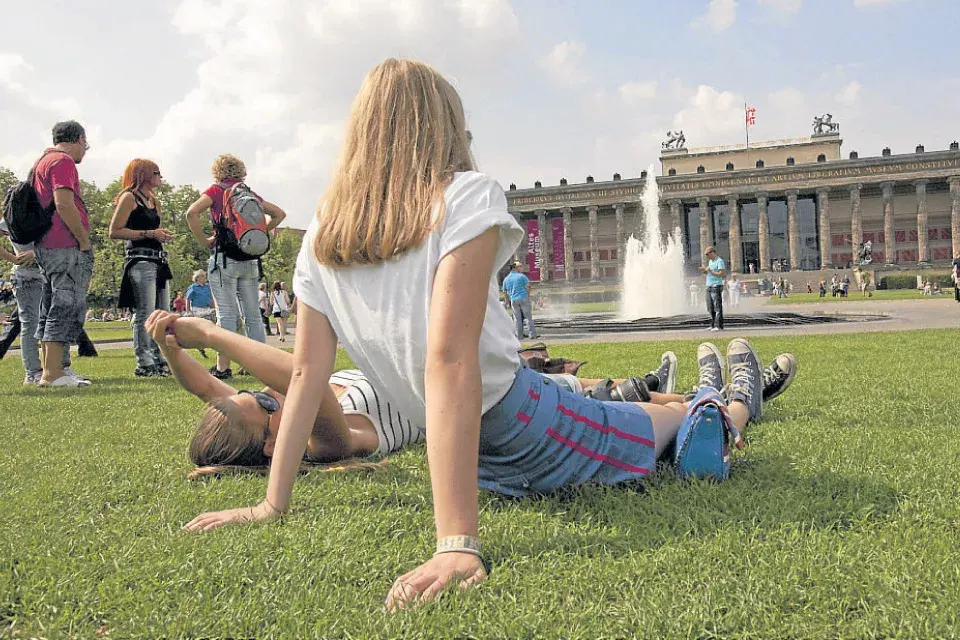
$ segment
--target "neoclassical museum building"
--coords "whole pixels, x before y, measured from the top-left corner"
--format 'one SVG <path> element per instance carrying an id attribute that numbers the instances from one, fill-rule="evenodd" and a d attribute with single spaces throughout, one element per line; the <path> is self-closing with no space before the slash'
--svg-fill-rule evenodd
<path id="1" fill-rule="evenodd" d="M 960 144 L 952 142 L 947 150 L 930 150 L 918 145 L 912 153 L 895 154 L 887 147 L 878 156 L 860 157 L 855 150 L 841 157 L 841 138 L 835 129 L 806 138 L 687 150 L 681 145 L 665 143 L 661 156 L 661 175 L 655 178 L 662 194 L 658 213 L 662 230 L 679 229 L 690 275 L 703 262 L 702 249 L 713 244 L 734 272 L 836 269 L 852 266 L 860 243 L 872 243 L 872 268 L 910 268 L 946 265 L 960 252 Z M 615 173 L 610 181 L 598 181 L 589 175 L 583 183 L 570 184 L 565 178 L 556 185 L 519 189 L 511 183 L 507 194 L 509 209 L 527 231 L 527 241 L 516 258 L 526 263 L 531 280 L 582 282 L 617 279 L 622 274 L 625 240 L 637 230 L 644 214 L 640 199 L 648 177 L 645 170 L 639 177 L 624 178 Z"/>

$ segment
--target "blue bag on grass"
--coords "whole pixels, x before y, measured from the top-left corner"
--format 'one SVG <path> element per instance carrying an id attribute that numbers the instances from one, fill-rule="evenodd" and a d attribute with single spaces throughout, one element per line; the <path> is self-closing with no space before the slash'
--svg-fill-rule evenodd
<path id="1" fill-rule="evenodd" d="M 743 442 L 739 432 L 734 426 L 727 412 L 726 403 L 718 391 L 712 388 L 701 388 L 690 403 L 686 416 L 678 432 L 675 453 L 675 466 L 678 474 L 682 477 L 713 478 L 720 480 L 728 478 L 730 468 L 729 455 L 729 447 L 731 440 L 738 449 L 743 449 Z"/>

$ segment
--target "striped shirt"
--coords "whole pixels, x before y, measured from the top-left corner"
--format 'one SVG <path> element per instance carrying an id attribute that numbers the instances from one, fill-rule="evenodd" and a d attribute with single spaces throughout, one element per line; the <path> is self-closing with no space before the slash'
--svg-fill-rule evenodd
<path id="1" fill-rule="evenodd" d="M 378 393 L 363 374 L 357 370 L 345 370 L 334 373 L 329 379 L 330 383 L 347 389 L 338 399 L 344 414 L 358 414 L 367 417 L 373 425 L 378 438 L 378 447 L 375 453 L 384 455 L 414 444 L 425 442 L 425 432 L 421 426 L 412 424 L 410 420 L 402 416 L 383 394 Z"/>

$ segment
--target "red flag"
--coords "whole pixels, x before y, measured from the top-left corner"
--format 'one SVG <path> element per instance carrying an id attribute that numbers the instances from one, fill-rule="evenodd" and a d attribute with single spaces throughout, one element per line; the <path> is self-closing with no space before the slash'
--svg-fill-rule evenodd
<path id="1" fill-rule="evenodd" d="M 752 106 L 746 108 L 745 113 L 746 125 L 756 125 L 756 109 Z"/>

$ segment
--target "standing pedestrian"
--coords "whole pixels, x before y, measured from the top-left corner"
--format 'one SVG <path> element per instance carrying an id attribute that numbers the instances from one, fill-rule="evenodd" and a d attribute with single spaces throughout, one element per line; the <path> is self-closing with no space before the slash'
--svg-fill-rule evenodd
<path id="1" fill-rule="evenodd" d="M 535 330 L 530 297 L 530 280 L 522 271 L 522 263 L 514 261 L 511 271 L 503 281 L 502 289 L 509 299 L 515 320 L 517 337 L 522 340 L 524 336 L 523 331 L 523 323 L 526 318 L 528 330 L 528 338 L 533 339 L 539 337 Z"/>
<path id="2" fill-rule="evenodd" d="M 186 300 L 182 291 L 177 291 L 176 295 L 171 304 L 173 311 L 182 316 L 186 309 Z"/>
<path id="3" fill-rule="evenodd" d="M 711 320 L 710 331 L 720 331 L 724 328 L 723 305 L 724 277 L 726 273 L 725 261 L 719 257 L 714 247 L 709 245 L 704 252 L 708 259 L 708 265 L 699 269 L 706 274 L 706 294 L 707 310 Z"/>
<path id="4" fill-rule="evenodd" d="M 115 211 L 109 225 L 109 238 L 126 241 L 125 255 L 118 307 L 133 310 L 133 340 L 136 362 L 135 377 L 171 376 L 171 372 L 159 348 L 145 329 L 146 318 L 157 309 L 168 310 L 170 306 L 169 282 L 173 277 L 162 245 L 173 239 L 173 235 L 162 227 L 160 205 L 156 197 L 156 189 L 162 185 L 162 176 L 157 164 L 152 161 L 138 158 L 128 163 L 122 178 L 122 189 L 115 202 Z"/>
<path id="5" fill-rule="evenodd" d="M 958 253 L 952 264 L 952 278 L 954 282 L 955 294 L 955 301 L 960 303 L 960 253 Z"/>
<path id="6" fill-rule="evenodd" d="M 46 149 L 31 171 L 33 186 L 42 208 L 52 211 L 51 227 L 35 245 L 35 256 L 42 278 L 42 292 L 36 338 L 41 341 L 43 371 L 37 385 L 44 387 L 85 387 L 91 384 L 90 380 L 76 374 L 63 366 L 66 359 L 64 353 L 79 337 L 86 314 L 86 297 L 93 271 L 94 254 L 89 234 L 89 215 L 82 199 L 77 167 L 89 149 L 84 128 L 74 120 L 56 123 L 53 129 L 53 147 Z"/>
<path id="7" fill-rule="evenodd" d="M 242 317 L 245 336 L 260 342 L 265 342 L 265 332 L 259 319 L 258 284 L 261 277 L 260 259 L 256 256 L 248 257 L 235 231 L 228 227 L 231 221 L 227 215 L 239 195 L 244 201 L 246 207 L 259 207 L 266 222 L 263 232 L 265 239 L 286 216 L 285 211 L 263 199 L 245 186 L 246 166 L 240 159 L 230 154 L 223 154 L 216 158 L 211 169 L 215 181 L 189 208 L 186 214 L 191 231 L 198 242 L 212 251 L 208 266 L 209 279 L 217 309 L 217 323 L 229 331 L 237 331 Z M 218 356 L 216 365 L 210 370 L 214 376 L 224 379 L 232 376 L 229 358 Z M 204 233 L 201 215 L 209 210 L 214 226 L 214 235 L 208 238 Z"/>

